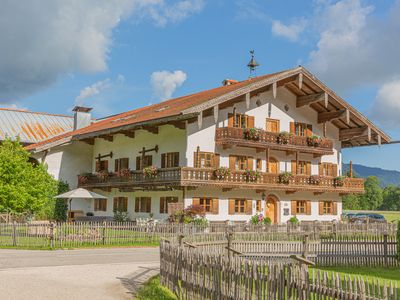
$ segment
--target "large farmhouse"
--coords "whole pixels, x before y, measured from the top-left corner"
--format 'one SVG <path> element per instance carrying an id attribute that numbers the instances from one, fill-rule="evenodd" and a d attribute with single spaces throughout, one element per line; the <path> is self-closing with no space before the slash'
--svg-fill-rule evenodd
<path id="1" fill-rule="evenodd" d="M 337 95 L 302 66 L 281 72 L 249 79 L 243 81 L 225 80 L 221 87 L 178 98 L 119 114 L 91 124 L 90 109 L 79 107 L 75 109 L 75 130 L 27 147 L 36 158 L 49 165 L 49 170 L 56 178 L 67 180 L 72 188 L 76 186 L 87 188 L 106 195 L 108 199 L 73 201 L 70 215 L 92 213 L 96 216 L 112 216 L 115 209 L 127 211 L 131 219 L 149 217 L 151 213 L 156 219 L 166 219 L 170 210 L 195 204 L 203 206 L 210 221 L 246 221 L 257 212 L 270 217 L 274 223 L 285 222 L 294 216 L 303 221 L 314 220 L 328 221 L 339 219 L 342 211 L 341 196 L 351 193 L 360 193 L 364 192 L 363 179 L 342 176 L 342 148 L 385 143 L 389 142 L 390 138 L 359 112 Z"/>

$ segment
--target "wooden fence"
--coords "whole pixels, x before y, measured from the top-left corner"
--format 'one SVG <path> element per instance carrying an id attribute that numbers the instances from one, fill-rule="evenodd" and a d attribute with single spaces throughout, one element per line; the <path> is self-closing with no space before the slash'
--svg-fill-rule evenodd
<path id="1" fill-rule="evenodd" d="M 232 257 L 225 255 L 220 255 L 204 251 L 199 251 L 195 248 L 180 246 L 177 242 L 162 241 L 160 247 L 160 273 L 161 283 L 176 293 L 179 299 L 246 299 L 299 299 L 303 300 L 314 299 L 359 299 L 378 300 L 383 299 L 387 300 L 398 299 L 399 291 L 396 283 L 390 282 L 367 281 L 366 279 L 358 277 L 342 276 L 337 273 L 322 271 L 310 271 L 305 266 L 292 263 L 286 264 L 269 261 L 249 260 L 238 256 Z"/>
<path id="2" fill-rule="evenodd" d="M 64 223 L 48 223 L 0 223 L 0 247 L 36 247 L 40 248 L 47 247 L 56 248 L 104 245 L 154 244 L 159 242 L 161 238 L 170 238 L 182 235 L 186 237 L 212 241 L 224 239 L 226 232 L 233 232 L 238 238 L 241 234 L 251 236 L 253 241 L 258 241 L 260 237 L 278 240 L 293 239 L 297 236 L 301 238 L 304 234 L 308 234 L 310 238 L 358 236 L 370 236 L 371 238 L 385 234 L 392 238 L 396 233 L 396 224 L 375 224 L 361 225 L 334 223 L 309 223 L 297 225 L 259 225 L 237 224 L 233 225 L 213 224 L 206 226 L 174 224 L 151 224 L 137 225 L 132 222 L 86 222 Z"/>

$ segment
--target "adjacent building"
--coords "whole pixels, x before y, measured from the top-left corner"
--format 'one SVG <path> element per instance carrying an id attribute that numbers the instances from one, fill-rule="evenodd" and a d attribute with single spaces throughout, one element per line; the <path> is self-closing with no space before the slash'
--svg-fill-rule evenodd
<path id="1" fill-rule="evenodd" d="M 171 210 L 195 204 L 203 206 L 210 221 L 248 221 L 253 214 L 260 213 L 271 218 L 274 223 L 286 222 L 293 216 L 305 221 L 317 220 L 328 221 L 339 219 L 342 211 L 341 196 L 351 193 L 360 193 L 364 192 L 363 179 L 342 176 L 342 148 L 388 143 L 391 139 L 363 115 L 337 95 L 303 67 L 240 81 L 224 80 L 223 86 L 126 112 L 90 123 L 90 109 L 79 107 L 75 109 L 75 130 L 27 147 L 37 159 L 49 165 L 49 170 L 56 178 L 67 180 L 72 188 L 77 186 L 91 189 L 108 197 L 104 199 L 73 201 L 70 213 L 85 214 L 91 212 L 96 216 L 112 216 L 115 209 L 128 212 L 131 219 L 151 217 L 166 219 Z"/>

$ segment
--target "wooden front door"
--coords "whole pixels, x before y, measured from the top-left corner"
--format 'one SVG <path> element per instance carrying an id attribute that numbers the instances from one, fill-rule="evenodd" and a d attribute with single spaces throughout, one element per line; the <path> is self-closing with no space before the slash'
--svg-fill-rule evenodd
<path id="1" fill-rule="evenodd" d="M 266 131 L 275 133 L 279 133 L 280 129 L 280 121 L 275 119 L 271 119 L 267 118 L 266 121 Z"/>
<path id="2" fill-rule="evenodd" d="M 271 220 L 273 225 L 277 223 L 277 200 L 273 197 L 268 197 L 266 201 L 265 212 L 265 217 L 269 217 Z"/>
<path id="3" fill-rule="evenodd" d="M 276 174 L 280 173 L 279 172 L 279 162 L 274 158 L 270 158 L 269 161 L 268 167 L 269 169 L 269 173 Z"/>

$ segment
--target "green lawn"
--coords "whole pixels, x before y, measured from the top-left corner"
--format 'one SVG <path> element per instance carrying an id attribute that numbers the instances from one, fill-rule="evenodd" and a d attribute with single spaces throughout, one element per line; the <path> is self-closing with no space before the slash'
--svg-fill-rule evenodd
<path id="1" fill-rule="evenodd" d="M 346 210 L 343 212 L 360 213 L 375 213 L 383 215 L 388 222 L 390 222 L 400 220 L 400 211 L 367 211 L 357 210 L 359 211 L 353 210 Z"/>
<path id="2" fill-rule="evenodd" d="M 159 276 L 155 276 L 143 285 L 136 296 L 136 299 L 143 300 L 151 300 L 155 299 L 160 300 L 176 300 L 178 299 L 169 289 L 165 287 L 160 284 Z"/>

